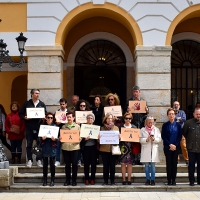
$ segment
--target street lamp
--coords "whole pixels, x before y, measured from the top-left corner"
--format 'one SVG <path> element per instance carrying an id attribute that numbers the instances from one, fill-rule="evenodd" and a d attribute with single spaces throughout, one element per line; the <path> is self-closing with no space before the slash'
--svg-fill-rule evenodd
<path id="1" fill-rule="evenodd" d="M 2 69 L 2 63 L 9 63 L 10 66 L 15 67 L 20 67 L 18 68 L 22 67 L 22 65 L 25 61 L 23 55 L 25 43 L 27 39 L 28 38 L 24 37 L 22 31 L 19 36 L 16 39 L 18 43 L 18 47 L 20 54 L 20 62 L 15 63 L 12 59 L 10 55 L 8 54 L 9 52 L 10 51 L 6 50 L 7 44 L 2 41 L 4 40 L 0 39 L 0 72 Z"/>

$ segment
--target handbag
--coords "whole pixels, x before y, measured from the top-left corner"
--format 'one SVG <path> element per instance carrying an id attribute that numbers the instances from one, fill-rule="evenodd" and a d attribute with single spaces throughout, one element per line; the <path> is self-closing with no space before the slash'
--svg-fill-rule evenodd
<path id="1" fill-rule="evenodd" d="M 11 125 L 10 131 L 17 134 L 20 134 L 20 126 L 16 125 Z"/>
<path id="2" fill-rule="evenodd" d="M 119 145 L 112 145 L 112 155 L 121 155 L 121 153 Z"/>
<path id="3" fill-rule="evenodd" d="M 32 148 L 32 153 L 36 155 L 37 156 L 41 156 L 42 154 L 42 149 L 41 144 L 38 140 L 37 142 Z"/>

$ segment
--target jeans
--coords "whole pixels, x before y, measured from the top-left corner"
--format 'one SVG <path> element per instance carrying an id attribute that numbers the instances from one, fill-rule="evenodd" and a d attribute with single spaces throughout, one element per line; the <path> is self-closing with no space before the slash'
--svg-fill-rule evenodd
<path id="1" fill-rule="evenodd" d="M 70 182 L 71 178 L 71 163 L 72 165 L 72 182 L 76 182 L 77 176 L 78 167 L 77 164 L 78 154 L 79 150 L 70 151 L 62 150 L 64 160 L 65 164 L 66 181 L 66 182 Z"/>
<path id="2" fill-rule="evenodd" d="M 85 146 L 83 152 L 84 164 L 84 168 L 85 180 L 89 180 L 89 168 L 91 164 L 91 180 L 95 180 L 96 166 L 96 145 L 92 145 L 94 146 Z"/>
<path id="3" fill-rule="evenodd" d="M 61 147 L 61 143 L 58 139 L 57 143 L 56 152 L 56 161 L 59 161 L 60 163 L 60 151 Z"/>
<path id="4" fill-rule="evenodd" d="M 188 152 L 189 160 L 188 170 L 189 176 L 189 181 L 193 183 L 195 182 L 194 174 L 195 172 L 195 164 L 197 161 L 197 182 L 200 183 L 200 168 L 199 170 L 200 166 L 200 153 L 192 152 Z"/>
<path id="5" fill-rule="evenodd" d="M 168 182 L 175 181 L 177 173 L 177 162 L 179 150 L 177 149 L 174 151 L 169 151 L 169 150 L 164 148 L 164 153 L 166 158 L 166 162 L 167 178 Z"/>
<path id="6" fill-rule="evenodd" d="M 11 153 L 16 153 L 16 149 L 17 151 L 17 153 L 22 153 L 22 140 L 10 140 L 11 146 Z"/>
<path id="7" fill-rule="evenodd" d="M 113 156 L 111 152 L 101 152 L 102 159 L 103 163 L 103 174 L 104 182 L 107 183 L 108 183 L 109 173 L 110 171 L 110 179 L 111 183 L 115 182 L 115 164 L 118 156 L 114 155 Z"/>
<path id="8" fill-rule="evenodd" d="M 55 161 L 55 157 L 48 157 L 43 157 L 43 176 L 46 177 L 47 177 L 48 171 L 48 158 L 50 159 L 50 167 L 51 177 L 54 177 L 55 175 L 55 164 L 54 166 Z"/>
<path id="9" fill-rule="evenodd" d="M 145 168 L 146 179 L 149 180 L 155 180 L 155 163 L 153 162 L 146 162 L 144 163 L 145 167 L 144 170 Z M 151 172 L 151 177 L 150 175 Z"/>
<path id="10" fill-rule="evenodd" d="M 27 153 L 27 159 L 33 161 L 32 156 L 32 150 L 33 140 L 36 140 L 37 142 L 38 136 L 38 131 L 35 133 L 32 132 L 34 131 L 30 129 L 26 129 L 26 135 L 27 145 L 26 149 Z M 36 161 L 41 160 L 41 156 L 36 156 Z"/>

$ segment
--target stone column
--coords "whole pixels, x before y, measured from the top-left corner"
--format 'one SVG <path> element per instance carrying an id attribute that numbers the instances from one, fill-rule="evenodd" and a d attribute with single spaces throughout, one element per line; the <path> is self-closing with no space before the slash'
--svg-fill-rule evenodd
<path id="1" fill-rule="evenodd" d="M 149 47 L 145 46 L 137 46 L 135 50 L 136 69 L 135 73 L 136 83 L 141 89 L 141 95 L 147 102 L 150 111 L 150 115 L 156 118 L 156 126 L 161 128 L 162 124 L 168 120 L 166 112 L 169 107 L 171 107 L 171 54 L 172 46 L 153 46 Z M 161 158 L 161 162 L 164 162 L 164 158 L 162 154 Z M 160 145 L 161 153 L 162 151 L 162 145 Z"/>
<path id="2" fill-rule="evenodd" d="M 28 60 L 28 85 L 27 98 L 30 99 L 30 90 L 33 88 L 39 88 L 41 92 L 40 97 L 41 101 L 42 101 L 46 104 L 47 108 L 47 110 L 52 112 L 54 113 L 59 107 L 59 99 L 63 97 L 63 65 L 64 51 L 62 47 L 63 46 L 27 46 L 26 49 Z"/>

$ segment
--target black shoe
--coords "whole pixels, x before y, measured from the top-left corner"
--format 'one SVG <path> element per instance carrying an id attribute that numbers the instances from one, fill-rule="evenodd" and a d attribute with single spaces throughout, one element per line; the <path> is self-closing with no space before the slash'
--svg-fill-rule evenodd
<path id="1" fill-rule="evenodd" d="M 76 181 L 72 182 L 72 186 L 76 186 L 78 184 L 75 182 Z"/>
<path id="2" fill-rule="evenodd" d="M 70 185 L 70 181 L 66 181 L 64 184 L 64 186 L 69 186 Z"/>
<path id="3" fill-rule="evenodd" d="M 167 185 L 172 185 L 171 181 L 168 181 Z"/>
<path id="4" fill-rule="evenodd" d="M 105 182 L 101 185 L 105 186 L 103 185 L 108 185 L 108 182 Z"/>
<path id="5" fill-rule="evenodd" d="M 145 183 L 145 185 L 150 185 L 150 180 L 147 180 Z"/>
<path id="6" fill-rule="evenodd" d="M 176 182 L 174 181 L 173 180 L 171 185 L 173 186 L 176 186 Z"/>
<path id="7" fill-rule="evenodd" d="M 194 182 L 189 182 L 191 183 L 188 185 L 193 186 L 195 185 Z M 198 184 L 199 184 L 199 183 L 198 182 Z"/>
<path id="8" fill-rule="evenodd" d="M 43 186 L 47 186 L 47 177 L 44 177 L 43 180 Z"/>
<path id="9" fill-rule="evenodd" d="M 197 182 L 198 185 L 200 185 L 200 182 Z"/>
<path id="10" fill-rule="evenodd" d="M 130 185 L 132 184 L 131 181 L 128 181 L 127 184 Z"/>
<path id="11" fill-rule="evenodd" d="M 51 179 L 50 186 L 54 186 L 54 177 L 51 177 Z"/>
<path id="12" fill-rule="evenodd" d="M 123 180 L 122 185 L 126 185 L 126 181 L 124 181 Z"/>
<path id="13" fill-rule="evenodd" d="M 115 182 L 111 182 L 111 184 L 112 186 L 116 186 L 117 184 Z"/>
<path id="14" fill-rule="evenodd" d="M 154 186 L 155 185 L 155 181 L 153 180 L 151 180 L 151 185 Z"/>

